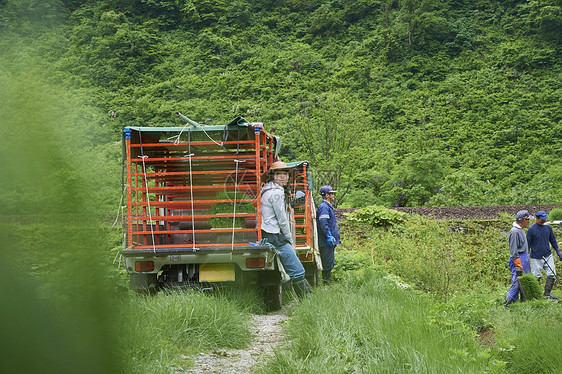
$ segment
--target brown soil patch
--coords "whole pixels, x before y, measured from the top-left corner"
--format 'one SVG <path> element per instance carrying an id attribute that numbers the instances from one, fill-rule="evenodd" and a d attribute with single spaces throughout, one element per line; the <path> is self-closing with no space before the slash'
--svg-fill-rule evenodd
<path id="1" fill-rule="evenodd" d="M 493 346 L 495 342 L 495 333 L 493 330 L 489 329 L 482 329 L 478 335 L 479 340 L 482 345 L 491 346 Z"/>
<path id="2" fill-rule="evenodd" d="M 403 212 L 418 214 L 424 216 L 431 216 L 436 219 L 492 219 L 499 218 L 501 213 L 507 213 L 513 216 L 520 210 L 528 210 L 532 216 L 539 210 L 544 210 L 548 212 L 554 208 L 562 208 L 561 204 L 551 204 L 549 205 L 513 205 L 491 206 L 473 206 L 451 207 L 392 207 L 388 208 Z M 336 215 L 339 221 L 345 219 L 344 213 L 356 210 L 355 209 L 336 209 Z"/>

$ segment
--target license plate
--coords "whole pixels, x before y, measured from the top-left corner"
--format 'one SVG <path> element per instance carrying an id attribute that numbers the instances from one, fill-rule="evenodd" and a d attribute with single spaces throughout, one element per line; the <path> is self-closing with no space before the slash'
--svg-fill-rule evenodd
<path id="1" fill-rule="evenodd" d="M 231 281 L 235 281 L 235 273 L 234 264 L 201 264 L 199 270 L 199 282 L 212 282 Z"/>

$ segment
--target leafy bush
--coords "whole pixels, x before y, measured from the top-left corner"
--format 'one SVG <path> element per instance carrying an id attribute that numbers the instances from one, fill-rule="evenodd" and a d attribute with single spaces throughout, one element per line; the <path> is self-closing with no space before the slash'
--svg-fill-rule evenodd
<path id="1" fill-rule="evenodd" d="M 361 208 L 346 214 L 347 218 L 350 222 L 361 224 L 368 224 L 372 226 L 389 226 L 398 224 L 406 221 L 406 213 L 401 212 L 383 207 L 377 206 L 368 206 L 370 207 Z"/>
<path id="2" fill-rule="evenodd" d="M 361 251 L 345 250 L 338 250 L 335 255 L 335 265 L 333 270 L 333 274 L 335 279 L 340 279 L 344 278 L 354 271 L 362 270 L 366 269 L 373 268 L 373 263 L 370 254 L 366 252 Z"/>
<path id="3" fill-rule="evenodd" d="M 449 299 L 447 303 L 436 303 L 431 310 L 430 319 L 433 323 L 439 326 L 453 326 L 460 323 L 468 328 L 474 333 L 481 331 L 492 326 L 489 316 L 490 309 L 499 303 L 497 299 L 505 299 L 504 291 L 501 291 L 501 296 L 488 290 L 476 288 L 465 294 L 458 293 Z"/>
<path id="4" fill-rule="evenodd" d="M 562 209 L 560 208 L 554 208 L 548 213 L 549 219 L 550 220 L 555 221 L 562 220 Z"/>

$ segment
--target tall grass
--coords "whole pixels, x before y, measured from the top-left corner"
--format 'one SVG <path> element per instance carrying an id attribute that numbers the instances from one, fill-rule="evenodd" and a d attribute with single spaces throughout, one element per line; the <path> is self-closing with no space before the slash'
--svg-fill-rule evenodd
<path id="1" fill-rule="evenodd" d="M 132 295 L 124 301 L 121 312 L 120 338 L 122 343 L 125 365 L 130 373 L 169 373 L 175 369 L 191 367 L 193 363 L 189 357 L 194 355 L 200 350 L 223 348 L 242 348 L 250 342 L 251 333 L 248 327 L 250 313 L 261 310 L 260 302 L 256 294 L 249 291 L 232 292 L 211 296 L 190 290 L 181 292 L 160 293 L 154 296 Z"/>
<path id="2" fill-rule="evenodd" d="M 562 373 L 562 309 L 558 303 L 539 301 L 513 304 L 508 312 L 500 309 L 495 313 L 491 314 L 491 318 L 496 334 L 496 348 L 503 360 L 508 362 L 510 373 Z"/>
<path id="3" fill-rule="evenodd" d="M 404 289 L 372 271 L 367 271 L 347 281 L 316 293 L 296 308 L 288 330 L 290 342 L 286 350 L 279 350 L 273 360 L 262 372 L 269 373 L 291 373 L 295 372 L 318 373 L 342 373 L 357 372 L 380 373 L 476 373 L 499 372 L 503 371 L 504 363 L 495 359 L 491 351 L 478 343 L 470 331 L 436 324 L 428 318 L 433 302 L 430 298 L 410 289 Z"/>

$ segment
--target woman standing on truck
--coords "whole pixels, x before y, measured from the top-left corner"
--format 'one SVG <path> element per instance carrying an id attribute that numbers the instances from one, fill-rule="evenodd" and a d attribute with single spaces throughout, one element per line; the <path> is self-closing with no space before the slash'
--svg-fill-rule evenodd
<path id="1" fill-rule="evenodd" d="M 279 253 L 281 261 L 286 272 L 292 281 L 294 289 L 298 297 L 302 298 L 312 290 L 308 282 L 305 278 L 305 271 L 293 248 L 293 240 L 288 216 L 289 204 L 291 197 L 289 186 L 290 181 L 293 177 L 294 169 L 288 168 L 284 162 L 278 161 L 272 164 L 270 168 L 261 178 L 265 183 L 261 190 L 261 225 L 262 237 L 268 240 L 276 249 Z"/>

